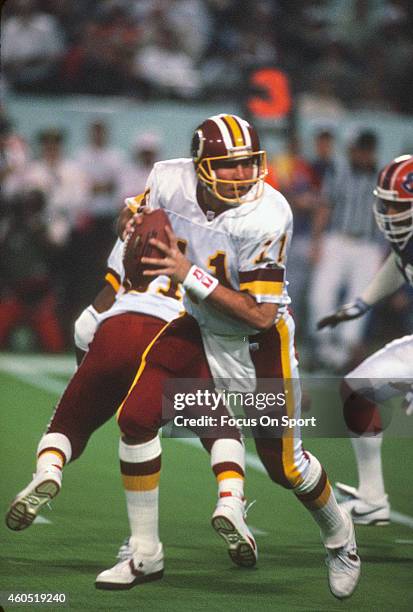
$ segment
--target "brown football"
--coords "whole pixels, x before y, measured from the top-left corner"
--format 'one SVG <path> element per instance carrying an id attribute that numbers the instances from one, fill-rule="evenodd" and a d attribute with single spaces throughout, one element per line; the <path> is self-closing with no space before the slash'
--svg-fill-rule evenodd
<path id="1" fill-rule="evenodd" d="M 154 238 L 168 245 L 169 245 L 169 240 L 165 230 L 166 225 L 171 228 L 169 219 L 166 213 L 161 209 L 157 209 L 151 213 L 143 215 L 143 223 L 135 226 L 134 230 L 125 241 L 123 257 L 123 261 L 125 272 L 125 287 L 128 289 L 135 289 L 141 291 L 145 290 L 154 277 L 144 276 L 143 273 L 144 269 L 149 269 L 148 265 L 144 266 L 141 262 L 142 257 L 157 258 L 163 258 L 163 253 L 149 242 L 151 238 Z"/>

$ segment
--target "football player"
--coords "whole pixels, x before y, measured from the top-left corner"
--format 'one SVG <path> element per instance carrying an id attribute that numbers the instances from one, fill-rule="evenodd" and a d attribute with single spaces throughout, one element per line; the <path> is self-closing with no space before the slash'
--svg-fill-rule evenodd
<path id="1" fill-rule="evenodd" d="M 283 379 L 286 395 L 286 415 L 296 418 L 300 413 L 300 392 L 298 386 L 298 367 L 294 346 L 294 322 L 288 310 L 289 298 L 286 290 L 285 273 L 286 253 L 292 233 L 292 214 L 285 197 L 264 182 L 266 174 L 266 154 L 260 147 L 257 133 L 251 124 L 235 115 L 221 114 L 205 120 L 195 131 L 192 141 L 192 157 L 156 163 L 147 182 L 147 204 L 152 208 L 162 208 L 167 212 L 174 231 L 168 231 L 170 245 L 152 239 L 152 244 L 162 252 L 164 258 L 145 258 L 141 261 L 150 267 L 143 273 L 147 276 L 166 275 L 175 283 L 182 283 L 186 291 L 184 301 L 187 313 L 166 326 L 146 352 L 134 382 L 119 412 L 118 422 L 125 440 L 136 453 L 156 437 L 161 418 L 162 390 L 164 382 L 172 377 L 182 378 L 199 350 L 198 343 L 203 342 L 212 375 L 238 389 L 260 388 L 260 379 Z M 279 433 L 260 430 L 255 432 L 255 442 L 258 453 L 271 479 L 282 486 L 292 490 L 319 525 L 326 550 L 330 589 L 337 598 L 349 597 L 356 587 L 360 572 L 360 560 L 357 554 L 353 524 L 348 513 L 339 508 L 324 470 L 316 458 L 303 450 L 299 428 Z M 136 567 L 125 561 L 101 573 L 96 580 L 100 588 L 128 588 L 136 580 Z M 221 509 L 219 503 L 212 519 L 213 526 L 222 537 L 228 537 L 227 525 L 220 518 Z M 135 206 L 132 198 L 127 201 L 132 216 Z M 151 473 L 149 459 L 146 474 Z M 123 223 L 129 214 L 123 212 Z"/>
<path id="2" fill-rule="evenodd" d="M 145 292 L 124 289 L 123 244 L 119 239 L 109 258 L 106 285 L 95 300 L 81 315 L 75 325 L 75 341 L 79 357 L 84 357 L 59 402 L 45 434 L 41 439 L 37 451 L 36 474 L 27 487 L 16 496 L 6 516 L 7 526 L 13 530 L 21 530 L 30 526 L 42 507 L 59 493 L 62 483 L 62 469 L 81 455 L 92 433 L 114 415 L 132 383 L 138 359 L 167 323 L 180 315 L 183 309 L 180 288 L 163 275 L 151 281 Z M 161 464 L 161 446 L 159 436 L 151 434 L 148 439 L 142 438 L 137 445 L 131 444 L 127 437 L 120 438 L 119 453 L 132 535 L 129 545 L 121 549 L 122 557 L 131 561 L 131 550 L 136 543 L 135 570 L 134 583 L 161 578 L 163 569 L 163 551 L 158 532 L 158 487 Z M 219 485 L 219 517 L 231 527 L 231 540 L 227 542 L 231 558 L 237 565 L 250 567 L 255 564 L 257 557 L 256 543 L 244 520 L 245 504 L 243 493 L 245 464 L 244 449 L 239 430 L 234 426 L 229 425 L 216 431 L 199 431 L 204 448 L 210 453 L 212 469 Z M 187 346 L 192 349 L 192 362 L 185 371 L 190 378 L 211 378 L 201 342 L 191 338 Z M 229 415 L 221 404 L 215 414 Z"/>
<path id="3" fill-rule="evenodd" d="M 405 405 L 409 413 L 413 408 L 413 336 L 409 335 L 393 341 L 369 357 L 347 375 L 342 386 L 344 412 L 347 423 L 354 433 L 367 435 L 351 439 L 356 458 L 359 483 L 357 489 L 342 483 L 337 483 L 337 488 L 349 498 L 342 504 L 351 512 L 354 523 L 364 525 L 384 525 L 390 522 L 390 506 L 384 484 L 381 459 L 382 438 L 380 416 L 375 402 L 382 402 L 392 397 L 405 394 Z M 342 322 L 354 319 L 363 315 L 376 303 L 395 292 L 406 282 L 413 287 L 413 155 L 404 155 L 394 159 L 380 172 L 375 190 L 374 213 L 378 226 L 390 243 L 391 252 L 374 278 L 361 295 L 355 301 L 343 306 L 335 313 L 319 321 L 318 328 L 333 327 Z"/>

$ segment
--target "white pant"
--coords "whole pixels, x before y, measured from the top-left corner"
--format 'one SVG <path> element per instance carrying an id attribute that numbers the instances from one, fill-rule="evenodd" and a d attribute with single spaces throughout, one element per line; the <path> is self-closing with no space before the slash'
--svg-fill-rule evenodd
<path id="1" fill-rule="evenodd" d="M 344 287 L 347 295 L 346 301 L 350 301 L 358 297 L 376 273 L 381 263 L 383 255 L 381 247 L 377 244 L 364 239 L 355 238 L 336 232 L 332 232 L 325 235 L 322 245 L 320 260 L 314 271 L 309 295 L 310 317 L 311 330 L 315 333 L 317 320 L 334 312 L 338 306 L 339 293 Z M 344 323 L 333 330 L 326 329 L 317 333 L 317 339 L 321 345 L 331 343 L 334 337 L 344 350 L 348 351 L 360 342 L 365 324 L 365 319 L 361 318 Z"/>
<path id="2" fill-rule="evenodd" d="M 360 392 L 373 401 L 383 402 L 397 395 L 404 395 L 413 383 L 413 335 L 409 335 L 391 342 L 365 360 L 351 372 L 346 375 L 346 381 L 352 389 Z"/>

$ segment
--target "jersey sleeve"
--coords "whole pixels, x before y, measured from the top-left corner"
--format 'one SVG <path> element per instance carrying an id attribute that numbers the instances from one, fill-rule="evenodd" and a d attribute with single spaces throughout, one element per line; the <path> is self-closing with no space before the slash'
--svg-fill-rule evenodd
<path id="1" fill-rule="evenodd" d="M 125 200 L 125 204 L 133 214 L 138 212 L 140 208 L 147 206 L 154 209 L 159 208 L 158 199 L 157 179 L 156 166 L 154 166 L 149 174 L 144 192 L 135 196 L 126 198 Z"/>
<path id="2" fill-rule="evenodd" d="M 291 238 L 291 228 L 286 229 L 259 241 L 251 242 L 242 246 L 240 253 L 239 278 L 240 291 L 246 291 L 252 295 L 258 303 L 269 303 L 284 304 L 289 302 L 286 286 L 285 271 L 286 252 Z"/>
<path id="3" fill-rule="evenodd" d="M 107 263 L 107 269 L 105 279 L 113 288 L 117 293 L 120 288 L 124 276 L 123 259 L 123 252 L 124 244 L 119 238 L 115 244 L 108 258 Z"/>

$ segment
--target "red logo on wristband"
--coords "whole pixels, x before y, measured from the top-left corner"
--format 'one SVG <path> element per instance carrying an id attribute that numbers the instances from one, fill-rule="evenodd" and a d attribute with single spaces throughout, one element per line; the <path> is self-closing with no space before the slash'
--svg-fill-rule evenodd
<path id="1" fill-rule="evenodd" d="M 212 285 L 213 281 L 213 278 L 208 275 L 206 275 L 200 268 L 196 268 L 193 270 L 193 274 L 198 281 L 205 287 L 208 288 Z"/>

